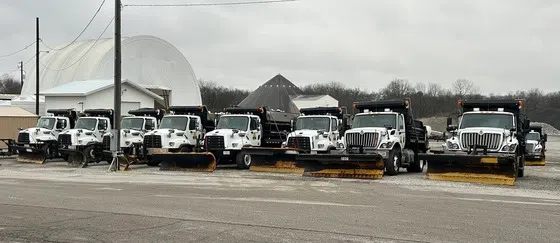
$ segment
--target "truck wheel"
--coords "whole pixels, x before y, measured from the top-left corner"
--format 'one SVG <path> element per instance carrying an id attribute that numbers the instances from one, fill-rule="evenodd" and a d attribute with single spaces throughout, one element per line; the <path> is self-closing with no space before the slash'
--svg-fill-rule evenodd
<path id="1" fill-rule="evenodd" d="M 407 167 L 407 172 L 423 172 L 424 166 L 425 166 L 425 162 L 418 159 L 418 155 L 419 154 L 415 153 L 414 162 L 409 165 L 409 167 Z"/>
<path id="2" fill-rule="evenodd" d="M 393 175 L 397 175 L 399 172 L 399 168 L 401 157 L 400 153 L 398 150 L 398 148 L 394 148 L 389 154 L 389 159 L 388 157 L 385 161 L 385 174 L 393 176 Z"/>
<path id="3" fill-rule="evenodd" d="M 51 159 L 52 155 L 51 146 L 50 148 L 49 144 L 44 144 L 41 149 L 42 149 L 42 150 L 44 154 L 46 159 Z"/>
<path id="4" fill-rule="evenodd" d="M 239 169 L 247 169 L 250 167 L 252 159 L 250 154 L 247 154 L 243 152 L 239 152 L 236 157 L 236 162 L 238 170 Z"/>
<path id="5" fill-rule="evenodd" d="M 179 151 L 182 152 L 192 152 L 192 151 L 191 147 L 187 146 L 182 146 L 184 147 L 181 147 Z"/>
<path id="6" fill-rule="evenodd" d="M 85 148 L 83 153 L 86 155 L 86 160 L 88 160 L 83 162 L 89 162 L 89 158 L 90 159 L 92 159 L 94 161 L 98 162 L 98 160 L 96 156 L 95 150 L 93 146 L 89 146 Z"/>

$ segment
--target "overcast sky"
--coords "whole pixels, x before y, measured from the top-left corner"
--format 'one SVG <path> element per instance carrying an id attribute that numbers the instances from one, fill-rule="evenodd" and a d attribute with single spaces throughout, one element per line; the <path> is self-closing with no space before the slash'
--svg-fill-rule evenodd
<path id="1" fill-rule="evenodd" d="M 407 79 L 413 82 L 438 83 L 448 88 L 458 78 L 470 79 L 485 92 L 505 93 L 512 90 L 538 88 L 548 92 L 560 90 L 560 1 L 552 0 L 462 0 L 300 0 L 296 2 L 237 6 L 190 7 L 125 7 L 123 11 L 123 36 L 152 35 L 165 39 L 179 49 L 191 64 L 197 77 L 234 87 L 253 89 L 279 72 L 297 85 L 328 81 L 339 81 L 350 87 L 358 87 L 369 90 L 377 90 L 395 78 Z M 72 41 L 87 23 L 102 0 L 18 0 L 0 2 L 0 56 L 22 48 L 35 40 L 35 17 L 40 17 L 42 38 L 50 47 Z M 101 12 L 81 39 L 96 39 L 114 14 L 114 1 L 107 0 Z M 34 55 L 34 46 L 19 54 L 0 59 L 0 73 L 16 70 L 18 61 L 25 61 Z M 122 0 L 123 4 L 154 3 L 189 3 L 212 2 L 208 0 Z M 111 37 L 114 33 L 111 27 L 104 37 Z M 220 0 L 213 2 L 242 1 L 246 0 Z"/>

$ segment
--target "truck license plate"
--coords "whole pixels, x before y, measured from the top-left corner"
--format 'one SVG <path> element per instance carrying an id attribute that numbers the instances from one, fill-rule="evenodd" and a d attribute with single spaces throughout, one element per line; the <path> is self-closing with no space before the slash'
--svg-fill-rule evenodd
<path id="1" fill-rule="evenodd" d="M 230 155 L 230 151 L 223 151 L 223 155 Z"/>
<path id="2" fill-rule="evenodd" d="M 69 148 L 67 149 L 74 150 L 75 150 L 76 146 L 72 145 L 71 145 L 67 147 Z"/>

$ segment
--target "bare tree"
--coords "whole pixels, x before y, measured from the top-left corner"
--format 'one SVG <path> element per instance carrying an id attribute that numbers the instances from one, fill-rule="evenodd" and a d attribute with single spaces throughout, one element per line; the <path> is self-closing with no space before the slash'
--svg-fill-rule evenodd
<path id="1" fill-rule="evenodd" d="M 466 79 L 458 79 L 452 84 L 452 89 L 454 93 L 458 98 L 462 99 L 466 98 L 470 96 L 477 95 L 480 91 L 478 87 L 471 81 Z"/>
<path id="2" fill-rule="evenodd" d="M 5 74 L 0 77 L 0 93 L 5 94 L 20 94 L 21 92 L 21 83 L 18 81 L 12 76 L 8 74 Z"/>
<path id="3" fill-rule="evenodd" d="M 381 93 L 384 99 L 389 99 L 404 98 L 405 96 L 409 96 L 416 92 L 415 91 L 415 90 L 408 80 L 400 79 L 396 79 L 392 81 L 385 87 L 385 88 L 381 90 Z"/>

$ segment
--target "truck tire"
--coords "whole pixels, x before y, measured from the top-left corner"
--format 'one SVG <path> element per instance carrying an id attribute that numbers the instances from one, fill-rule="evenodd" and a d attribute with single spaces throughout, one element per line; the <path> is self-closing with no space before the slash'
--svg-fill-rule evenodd
<path id="1" fill-rule="evenodd" d="M 408 168 L 407 166 L 407 172 L 413 173 L 412 172 L 418 173 L 419 172 L 423 172 L 424 167 L 425 165 L 424 161 L 419 160 L 418 158 L 418 154 L 416 152 L 415 155 L 413 163 L 410 164 Z"/>
<path id="2" fill-rule="evenodd" d="M 249 169 L 252 159 L 251 160 L 251 155 L 243 152 L 239 152 L 236 157 L 236 162 L 238 170 L 239 169 Z"/>
<path id="3" fill-rule="evenodd" d="M 98 159 L 96 157 L 94 146 L 87 146 L 83 151 L 86 157 L 86 161 L 83 162 L 87 163 L 91 160 L 98 162 Z"/>
<path id="4" fill-rule="evenodd" d="M 401 157 L 400 153 L 399 148 L 392 148 L 394 149 L 390 151 L 389 156 L 385 161 L 385 174 L 392 176 L 397 175 L 398 175 L 399 171 L 399 168 Z"/>

